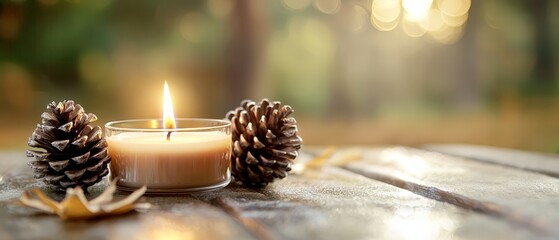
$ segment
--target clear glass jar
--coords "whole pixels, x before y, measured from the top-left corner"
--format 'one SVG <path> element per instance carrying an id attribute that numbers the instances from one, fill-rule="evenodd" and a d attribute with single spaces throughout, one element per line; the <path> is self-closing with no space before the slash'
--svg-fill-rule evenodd
<path id="1" fill-rule="evenodd" d="M 110 180 L 117 179 L 117 187 L 121 190 L 131 191 L 146 185 L 148 193 L 178 193 L 219 189 L 228 185 L 231 179 L 230 163 L 231 139 L 231 124 L 228 120 L 208 119 L 176 119 L 177 128 L 169 129 L 162 129 L 162 119 L 139 119 L 110 122 L 105 125 L 105 133 L 111 158 L 110 169 Z"/>

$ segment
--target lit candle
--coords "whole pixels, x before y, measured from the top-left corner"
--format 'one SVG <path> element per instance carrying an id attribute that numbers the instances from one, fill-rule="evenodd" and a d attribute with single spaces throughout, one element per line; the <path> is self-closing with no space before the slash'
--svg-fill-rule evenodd
<path id="1" fill-rule="evenodd" d="M 147 192 L 158 193 L 186 192 L 216 189 L 226 186 L 230 181 L 230 148 L 231 144 L 230 125 L 229 121 L 206 119 L 175 119 L 170 94 L 167 83 L 164 85 L 164 118 L 160 120 L 127 120 L 107 123 L 106 128 L 107 141 L 109 146 L 111 179 L 118 179 L 117 186 L 123 190 L 133 190 L 144 185 L 148 188 Z"/>

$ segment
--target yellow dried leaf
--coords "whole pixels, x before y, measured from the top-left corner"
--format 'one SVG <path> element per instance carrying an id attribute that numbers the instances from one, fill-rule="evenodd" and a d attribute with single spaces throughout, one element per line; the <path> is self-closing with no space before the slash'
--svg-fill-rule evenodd
<path id="1" fill-rule="evenodd" d="M 320 154 L 320 155 L 305 163 L 305 167 L 308 168 L 319 168 L 325 165 L 323 164 L 333 155 L 336 150 L 336 148 L 334 147 L 330 147 L 326 149 Z"/>
<path id="2" fill-rule="evenodd" d="M 108 203 L 112 201 L 114 192 L 116 191 L 116 181 L 115 179 L 115 184 L 111 184 L 98 196 L 94 199 L 89 202 L 90 204 L 95 205 L 99 205 Z"/>
<path id="3" fill-rule="evenodd" d="M 27 206 L 41 210 L 48 213 L 55 213 L 56 209 L 54 209 L 48 208 L 50 207 L 39 200 L 35 199 L 32 198 L 30 192 L 24 192 L 21 197 L 18 203 L 24 206 Z"/>
<path id="4" fill-rule="evenodd" d="M 347 149 L 342 151 L 341 151 L 336 154 L 333 154 L 328 162 L 328 165 L 339 166 L 344 166 L 354 161 L 361 160 L 363 159 L 363 151 L 360 149 Z"/>
<path id="5" fill-rule="evenodd" d="M 81 188 L 79 187 L 67 189 L 65 198 L 59 203 L 51 199 L 38 189 L 34 189 L 24 192 L 19 200 L 19 204 L 30 207 L 52 214 L 57 214 L 62 220 L 84 219 L 88 219 L 102 216 L 115 215 L 126 213 L 135 209 L 141 209 L 149 208 L 150 205 L 146 203 L 138 203 L 139 198 L 147 191 L 145 186 L 135 191 L 125 198 L 119 201 L 112 202 L 114 192 L 116 191 L 116 181 L 113 181 L 105 190 L 105 191 L 96 198 L 90 201 L 87 200 Z"/>
<path id="6" fill-rule="evenodd" d="M 291 173 L 296 174 L 308 174 L 310 169 L 319 169 L 326 166 L 344 166 L 354 161 L 363 159 L 363 151 L 359 149 L 345 149 L 337 151 L 335 147 L 329 147 L 321 152 L 319 155 L 305 162 L 300 162 L 293 165 Z"/>
<path id="7" fill-rule="evenodd" d="M 42 192 L 38 189 L 32 189 L 32 191 L 40 200 L 42 202 L 49 207 L 52 211 L 56 211 L 57 208 L 59 208 L 59 203 L 53 200 L 48 197 Z"/>
<path id="8" fill-rule="evenodd" d="M 66 197 L 62 201 L 59 208 L 58 208 L 56 213 L 60 218 L 65 219 L 74 219 L 83 218 L 91 215 L 95 215 L 95 212 L 88 209 L 87 205 L 87 200 L 84 195 L 82 188 L 77 188 L 71 189 L 67 189 Z"/>

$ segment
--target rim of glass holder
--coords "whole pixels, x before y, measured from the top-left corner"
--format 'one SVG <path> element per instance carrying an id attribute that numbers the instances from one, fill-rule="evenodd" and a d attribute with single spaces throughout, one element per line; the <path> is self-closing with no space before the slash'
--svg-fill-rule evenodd
<path id="1" fill-rule="evenodd" d="M 218 190 L 223 188 L 227 186 L 231 183 L 231 175 L 227 179 L 222 182 L 217 183 L 213 185 L 196 187 L 178 188 L 168 188 L 170 189 L 162 188 L 147 188 L 145 194 L 148 195 L 165 195 L 186 194 L 204 192 L 208 192 Z M 135 187 L 130 187 L 122 186 L 117 183 L 116 188 L 121 191 L 132 192 L 140 188 Z"/>
<path id="2" fill-rule="evenodd" d="M 158 119 L 138 119 L 122 120 L 107 122 L 104 127 L 108 130 L 120 131 L 135 132 L 166 132 L 171 131 L 175 132 L 179 131 L 184 132 L 193 131 L 207 131 L 223 129 L 223 128 L 232 126 L 230 120 L 219 119 L 197 118 L 176 118 L 175 121 L 200 122 L 212 123 L 219 124 L 214 126 L 198 127 L 181 127 L 169 129 L 170 128 L 142 128 L 124 127 L 114 126 L 119 124 L 132 123 L 145 122 L 150 123 L 154 121 L 161 122 L 164 120 L 160 118 Z"/>

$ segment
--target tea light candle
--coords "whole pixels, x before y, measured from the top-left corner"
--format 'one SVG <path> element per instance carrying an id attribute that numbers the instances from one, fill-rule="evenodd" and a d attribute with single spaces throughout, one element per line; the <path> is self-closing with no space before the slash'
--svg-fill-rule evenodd
<path id="1" fill-rule="evenodd" d="M 209 190 L 225 187 L 230 181 L 230 150 L 231 142 L 230 123 L 224 120 L 200 119 L 175 119 L 173 114 L 169 91 L 165 82 L 164 99 L 164 118 L 160 120 L 130 120 L 107 123 L 106 128 L 107 141 L 111 160 L 110 167 L 111 179 L 118 179 L 117 187 L 122 190 L 134 190 L 146 184 L 148 193 L 173 193 Z"/>

